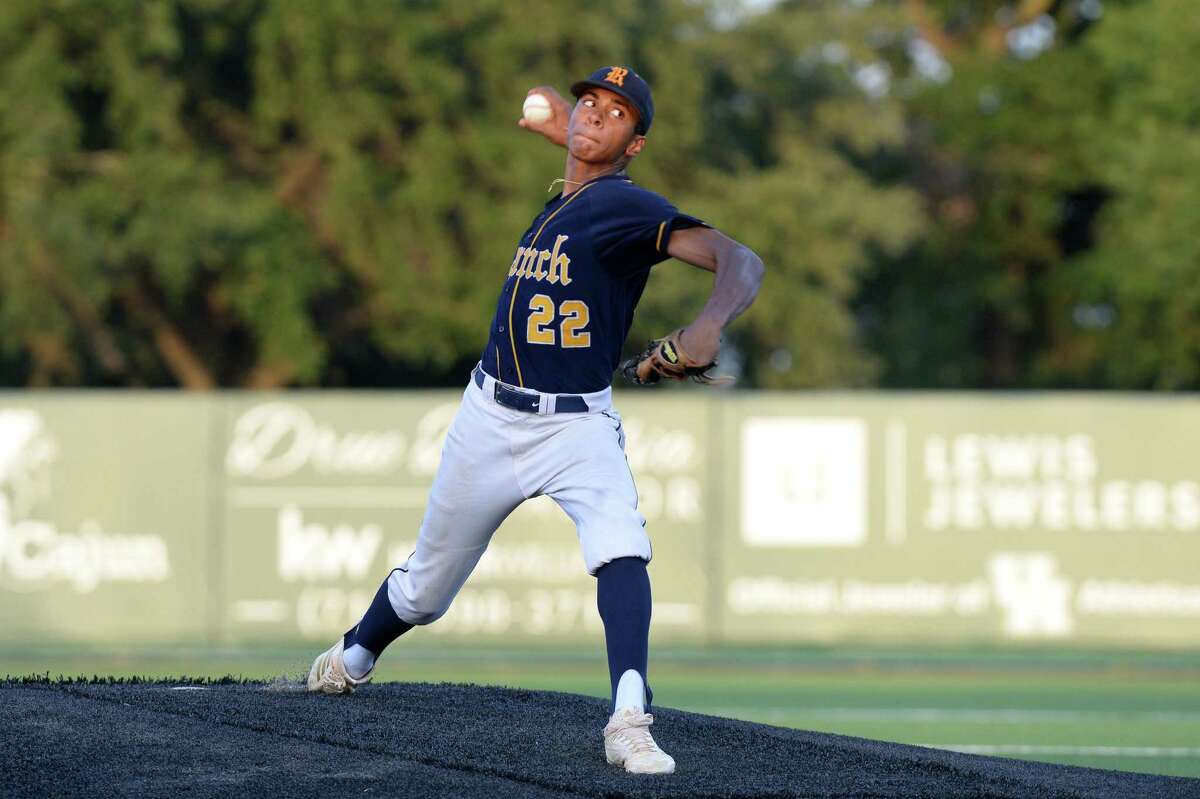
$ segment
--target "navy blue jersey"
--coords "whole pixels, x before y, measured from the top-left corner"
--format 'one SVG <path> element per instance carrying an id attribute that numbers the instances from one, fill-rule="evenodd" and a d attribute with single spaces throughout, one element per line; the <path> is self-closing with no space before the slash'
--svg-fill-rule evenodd
<path id="1" fill-rule="evenodd" d="M 673 230 L 706 224 L 680 212 L 660 195 L 637 186 L 624 175 L 609 175 L 590 180 L 564 199 L 561 194 L 549 201 L 521 238 L 509 268 L 482 360 L 483 369 L 502 382 L 548 393 L 589 393 L 609 387 L 651 267 L 668 258 L 667 247 Z"/>

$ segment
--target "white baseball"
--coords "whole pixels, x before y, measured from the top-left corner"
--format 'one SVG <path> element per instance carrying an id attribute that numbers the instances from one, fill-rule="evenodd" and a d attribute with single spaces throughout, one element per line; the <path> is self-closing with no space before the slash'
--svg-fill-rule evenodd
<path id="1" fill-rule="evenodd" d="M 523 115 L 525 120 L 532 123 L 542 123 L 550 119 L 552 112 L 551 106 L 549 101 L 544 95 L 535 93 L 528 96 L 525 100 L 523 106 Z"/>

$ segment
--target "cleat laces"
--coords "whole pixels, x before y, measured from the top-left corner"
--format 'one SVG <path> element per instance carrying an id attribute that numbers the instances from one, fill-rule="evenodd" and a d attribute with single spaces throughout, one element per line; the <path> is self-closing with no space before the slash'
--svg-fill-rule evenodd
<path id="1" fill-rule="evenodd" d="M 644 713 L 640 715 L 632 715 L 622 719 L 624 727 L 619 734 L 628 744 L 633 754 L 648 754 L 661 752 L 648 729 L 653 722 L 653 718 L 651 714 Z"/>
<path id="2" fill-rule="evenodd" d="M 331 658 L 326 662 L 320 682 L 321 686 L 334 688 L 338 691 L 344 690 L 345 686 L 344 680 L 338 675 Z"/>

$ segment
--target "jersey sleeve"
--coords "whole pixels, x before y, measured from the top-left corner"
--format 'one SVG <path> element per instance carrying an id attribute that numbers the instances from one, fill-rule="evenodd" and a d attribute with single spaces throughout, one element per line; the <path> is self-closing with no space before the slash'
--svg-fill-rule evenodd
<path id="1" fill-rule="evenodd" d="M 643 271 L 669 258 L 668 247 L 672 233 L 676 230 L 694 227 L 709 227 L 704 221 L 681 212 L 663 197 L 647 190 L 632 186 L 627 189 L 610 193 L 599 202 L 593 202 L 592 239 L 598 261 L 611 273 L 623 275 Z"/>

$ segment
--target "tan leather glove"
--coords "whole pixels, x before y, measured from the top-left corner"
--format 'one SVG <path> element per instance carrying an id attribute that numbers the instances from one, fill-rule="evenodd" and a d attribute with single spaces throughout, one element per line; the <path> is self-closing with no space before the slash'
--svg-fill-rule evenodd
<path id="1" fill-rule="evenodd" d="M 719 377 L 710 374 L 717 365 L 716 359 L 708 363 L 701 363 L 690 357 L 680 344 L 683 327 L 662 338 L 648 342 L 643 352 L 621 364 L 621 372 L 628 381 L 637 385 L 652 385 L 664 378 L 676 380 L 690 379 L 697 383 L 710 384 L 722 384 L 732 382 L 733 378 L 725 376 Z"/>

